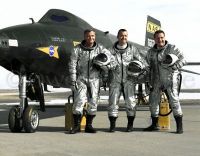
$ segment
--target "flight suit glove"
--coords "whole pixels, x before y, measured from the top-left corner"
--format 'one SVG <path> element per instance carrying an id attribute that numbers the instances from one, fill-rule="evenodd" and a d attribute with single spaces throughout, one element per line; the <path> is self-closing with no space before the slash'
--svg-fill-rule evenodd
<path id="1" fill-rule="evenodd" d="M 108 70 L 108 66 L 106 65 L 104 65 L 100 67 L 102 70 L 107 72 Z"/>
<path id="2" fill-rule="evenodd" d="M 171 69 L 174 70 L 178 70 L 179 69 L 177 65 L 178 64 L 175 64 L 169 67 L 173 68 Z"/>

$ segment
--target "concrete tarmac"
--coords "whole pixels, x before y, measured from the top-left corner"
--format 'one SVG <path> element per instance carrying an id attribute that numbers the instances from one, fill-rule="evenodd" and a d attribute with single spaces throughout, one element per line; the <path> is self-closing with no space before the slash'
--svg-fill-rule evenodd
<path id="1" fill-rule="evenodd" d="M 183 105 L 184 116 L 183 120 L 184 128 L 184 134 L 175 134 L 175 126 L 174 119 L 171 114 L 171 129 L 166 131 L 150 132 L 141 131 L 150 124 L 150 114 L 148 110 L 143 108 L 142 111 L 138 110 L 134 125 L 134 131 L 129 133 L 125 132 L 127 121 L 125 112 L 122 107 L 116 124 L 117 128 L 115 133 L 108 133 L 109 122 L 107 116 L 107 112 L 103 109 L 98 111 L 96 118 L 94 120 L 94 127 L 99 131 L 95 134 L 90 134 L 82 132 L 77 134 L 69 134 L 65 129 L 65 123 L 64 108 L 47 108 L 47 112 L 40 112 L 40 124 L 38 130 L 34 133 L 24 133 L 23 131 L 20 133 L 11 133 L 8 127 L 7 120 L 6 122 L 9 109 L 8 106 L 1 106 L 0 119 L 0 155 L 5 156 L 72 156 L 144 156 L 169 156 L 173 155 L 178 156 L 199 156 L 200 150 L 199 146 L 200 144 L 200 104 L 195 104 L 191 105 Z"/>
<path id="2" fill-rule="evenodd" d="M 10 100 L 1 94 L 0 107 L 0 155 L 3 156 L 74 156 L 173 156 L 199 156 L 200 150 L 200 105 L 199 101 L 192 101 L 183 102 L 182 107 L 184 114 L 183 122 L 184 132 L 183 134 L 175 134 L 176 126 L 172 113 L 170 116 L 170 128 L 169 130 L 154 132 L 144 132 L 143 129 L 150 125 L 150 114 L 148 106 L 142 107 L 138 107 L 136 118 L 134 124 L 134 131 L 129 133 L 125 132 L 127 124 L 127 116 L 122 105 L 120 108 L 119 116 L 116 123 L 116 133 L 108 133 L 109 123 L 106 108 L 106 104 L 99 105 L 97 115 L 94 121 L 93 125 L 97 130 L 97 134 L 90 134 L 82 132 L 75 134 L 69 134 L 69 132 L 65 131 L 65 117 L 64 104 L 57 107 L 48 107 L 46 112 L 40 112 L 40 123 L 38 129 L 35 133 L 26 133 L 23 131 L 20 133 L 13 133 L 9 130 L 7 121 L 9 111 L 12 106 L 5 102 Z M 65 94 L 62 94 L 63 98 L 65 98 Z M 56 94 L 55 97 L 59 97 Z"/>

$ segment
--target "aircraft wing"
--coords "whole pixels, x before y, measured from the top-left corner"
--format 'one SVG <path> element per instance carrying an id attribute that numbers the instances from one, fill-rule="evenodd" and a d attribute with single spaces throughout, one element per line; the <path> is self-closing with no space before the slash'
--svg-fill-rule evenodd
<path id="1" fill-rule="evenodd" d="M 189 70 L 185 69 L 180 69 L 180 71 L 193 74 L 200 75 L 200 73 Z M 186 66 L 199 66 L 200 64 L 200 62 L 187 62 Z"/>
<path id="2" fill-rule="evenodd" d="M 200 62 L 187 62 L 187 65 L 200 65 Z"/>
<path id="3" fill-rule="evenodd" d="M 195 75 L 200 75 L 200 73 L 188 70 L 184 69 L 180 69 L 180 71 L 188 73 L 197 74 Z"/>

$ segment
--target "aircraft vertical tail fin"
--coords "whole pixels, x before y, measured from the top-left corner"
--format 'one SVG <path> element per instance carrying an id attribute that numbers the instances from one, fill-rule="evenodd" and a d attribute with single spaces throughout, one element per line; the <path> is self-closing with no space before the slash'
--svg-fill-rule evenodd
<path id="1" fill-rule="evenodd" d="M 153 36 L 154 32 L 160 29 L 161 29 L 161 25 L 160 21 L 150 16 L 147 16 L 146 32 L 145 41 L 145 46 L 149 47 L 153 47 L 154 43 L 154 38 Z"/>

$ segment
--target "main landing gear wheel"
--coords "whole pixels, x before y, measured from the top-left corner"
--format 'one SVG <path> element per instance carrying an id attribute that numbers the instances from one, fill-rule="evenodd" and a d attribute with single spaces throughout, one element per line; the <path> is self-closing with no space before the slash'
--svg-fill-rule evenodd
<path id="1" fill-rule="evenodd" d="M 22 128 L 23 130 L 22 120 L 20 116 L 19 118 L 20 114 L 20 110 L 19 106 L 15 106 L 11 108 L 9 114 L 8 118 L 8 122 L 9 128 L 11 132 L 21 132 Z"/>
<path id="2" fill-rule="evenodd" d="M 25 132 L 30 133 L 32 133 L 36 131 L 39 125 L 39 115 L 37 110 L 33 108 L 35 107 L 31 106 L 28 106 L 25 110 L 23 116 L 23 125 Z"/>

